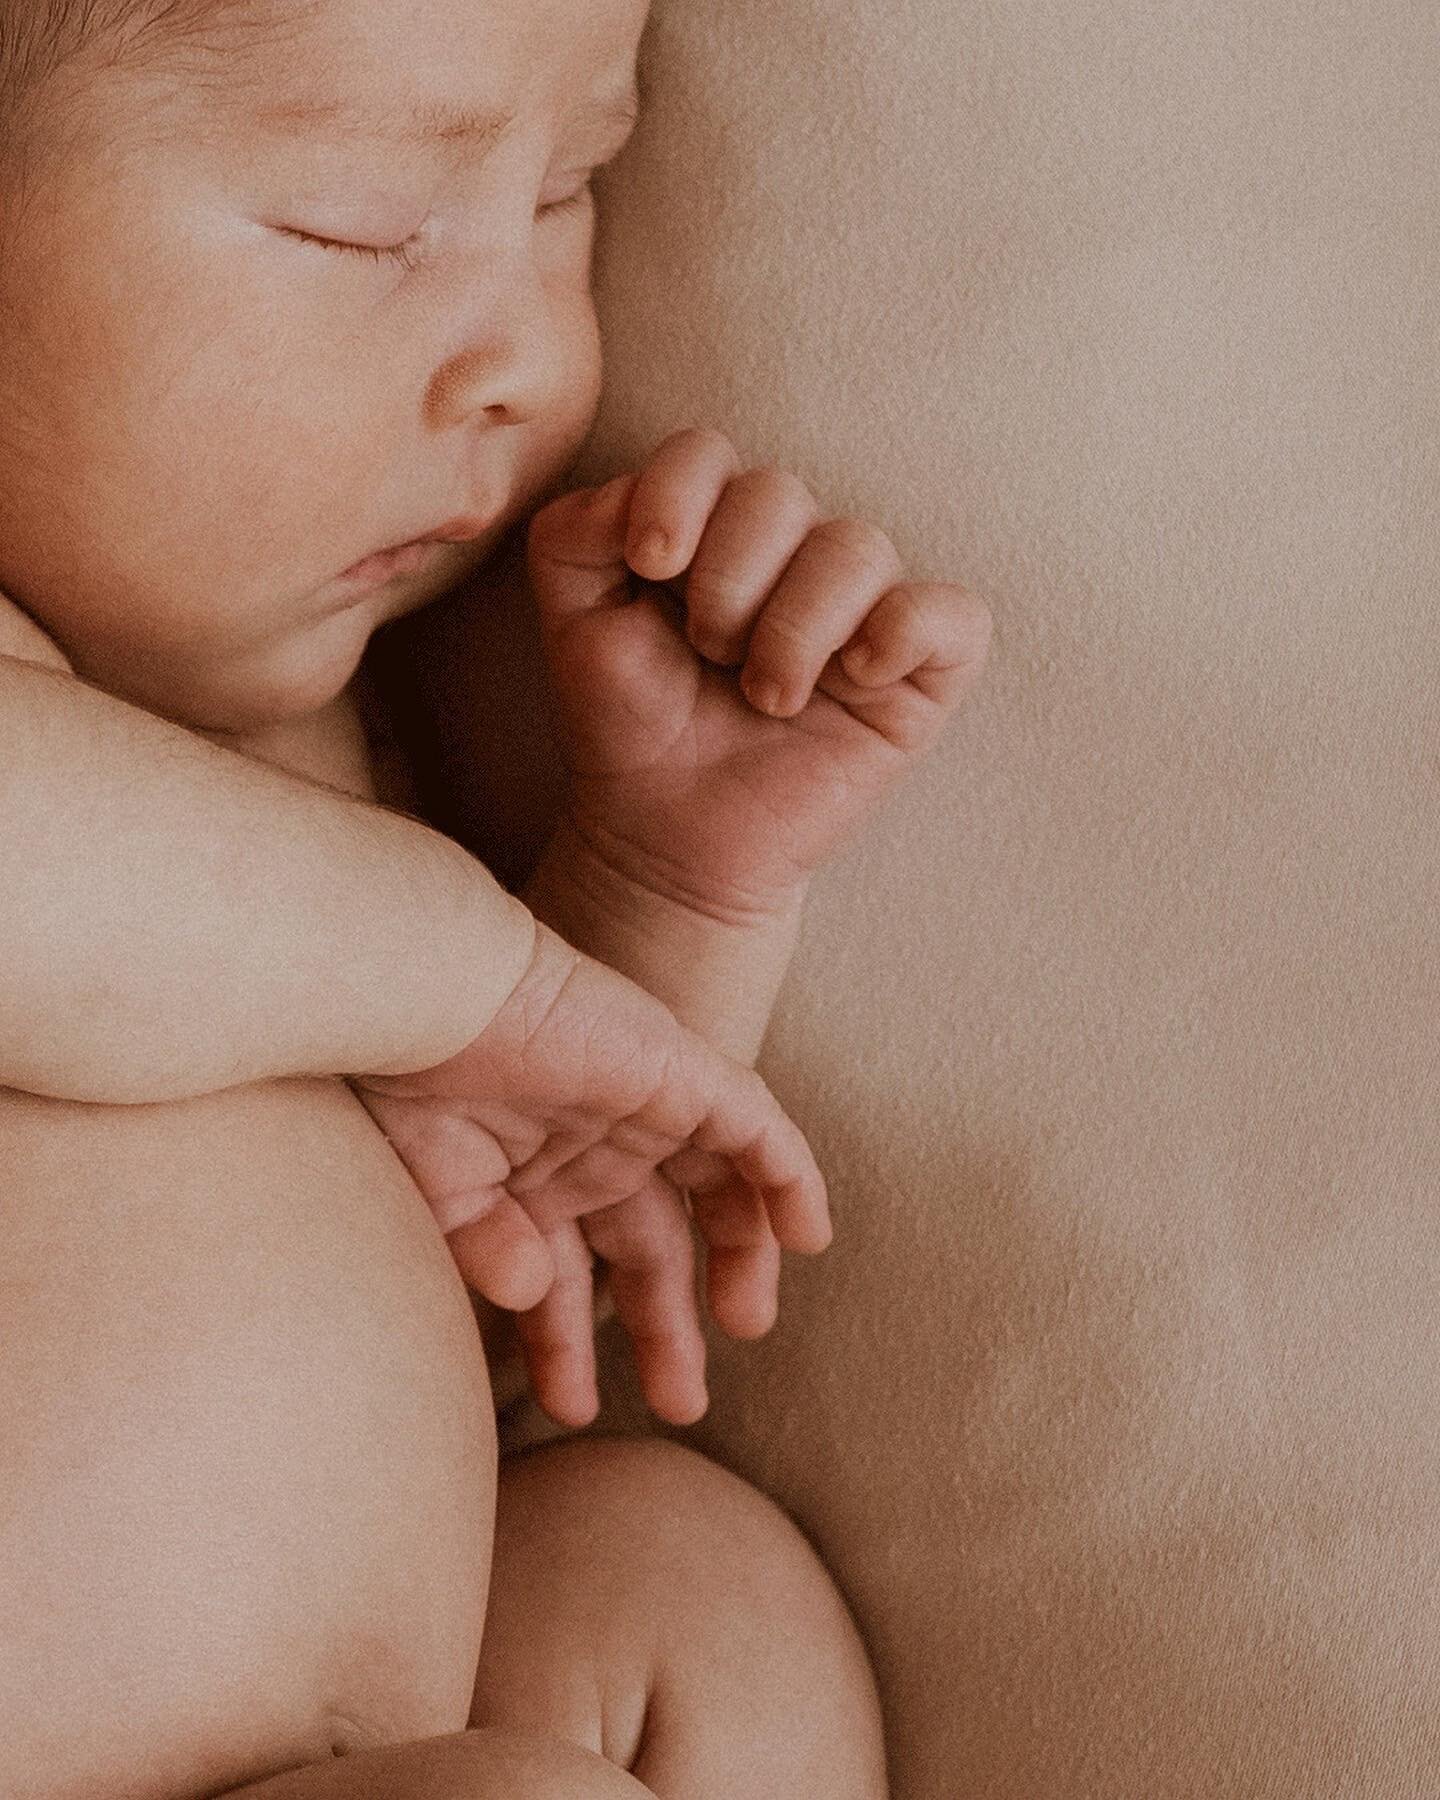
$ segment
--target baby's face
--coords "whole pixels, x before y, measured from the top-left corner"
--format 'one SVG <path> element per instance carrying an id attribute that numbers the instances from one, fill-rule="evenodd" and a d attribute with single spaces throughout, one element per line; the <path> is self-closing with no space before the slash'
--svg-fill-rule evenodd
<path id="1" fill-rule="evenodd" d="M 590 290 L 593 207 L 586 177 L 624 142 L 644 0 L 293 0 L 224 51 L 146 70 L 75 65 L 57 78 L 33 154 L 20 166 L 0 148 L 0 588 L 39 620 L 87 679 L 183 724 L 235 730 L 313 711 L 346 685 L 374 628 L 430 599 L 476 563 L 566 469 L 588 429 L 598 400 L 601 358 Z M 433 533 L 470 537 L 344 573 L 375 553 Z"/>

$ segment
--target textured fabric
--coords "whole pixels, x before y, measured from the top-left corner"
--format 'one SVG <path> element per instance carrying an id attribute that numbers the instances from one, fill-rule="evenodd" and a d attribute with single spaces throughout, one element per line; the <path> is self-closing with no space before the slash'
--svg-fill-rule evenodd
<path id="1" fill-rule="evenodd" d="M 1440 1795 L 1440 701 L 1435 504 L 1440 487 L 1440 12 L 1427 0 L 659 0 L 644 57 L 650 109 L 635 144 L 605 181 L 599 272 L 611 386 L 583 480 L 628 467 L 676 425 L 716 424 L 754 461 L 794 466 L 829 507 L 882 523 L 917 574 L 956 579 L 987 598 L 997 621 L 987 676 L 933 758 L 821 880 L 760 1067 L 807 1130 L 830 1179 L 839 1235 L 827 1257 L 789 1269 L 779 1327 L 762 1346 L 715 1345 L 713 1411 L 687 1438 L 771 1491 L 813 1536 L 851 1600 L 880 1668 L 899 1800 L 1165 1800 L 1169 1797 Z M 616 1359 L 608 1424 L 639 1418 Z"/>

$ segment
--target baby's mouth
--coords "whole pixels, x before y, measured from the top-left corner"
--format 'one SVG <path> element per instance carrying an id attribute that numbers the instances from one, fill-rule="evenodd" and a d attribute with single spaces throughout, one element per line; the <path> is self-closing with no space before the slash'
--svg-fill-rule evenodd
<path id="1" fill-rule="evenodd" d="M 415 540 L 408 543 L 370 554 L 340 573 L 337 580 L 349 588 L 368 589 L 383 585 L 393 579 L 414 573 L 424 565 L 436 547 L 435 540 Z"/>
<path id="2" fill-rule="evenodd" d="M 336 579 L 351 591 L 363 591 L 384 585 L 392 580 L 415 573 L 427 564 L 438 547 L 469 542 L 481 536 L 489 527 L 490 521 L 472 517 L 460 517 L 448 521 L 422 536 L 369 554 L 342 571 Z"/>

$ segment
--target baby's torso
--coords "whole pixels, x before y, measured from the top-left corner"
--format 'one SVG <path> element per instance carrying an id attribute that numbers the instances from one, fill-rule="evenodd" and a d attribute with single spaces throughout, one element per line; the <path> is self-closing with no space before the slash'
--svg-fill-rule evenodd
<path id="1" fill-rule="evenodd" d="M 123 1792 L 152 1799 L 209 1792 L 349 1746 L 444 1733 L 465 1725 L 487 1580 L 494 1471 L 494 1411 L 463 1286 L 420 1197 L 377 1129 L 338 1079 L 267 1082 L 155 1107 L 84 1105 L 0 1090 L 0 1340 L 7 1348 L 0 1375 L 0 1713 L 14 1724 L 0 1753 L 0 1793 L 35 1798 Z M 365 730 L 351 695 L 312 718 L 232 742 L 232 748 L 351 793 L 376 796 Z M 67 660 L 24 614 L 0 604 L 0 653 L 66 672 Z"/>

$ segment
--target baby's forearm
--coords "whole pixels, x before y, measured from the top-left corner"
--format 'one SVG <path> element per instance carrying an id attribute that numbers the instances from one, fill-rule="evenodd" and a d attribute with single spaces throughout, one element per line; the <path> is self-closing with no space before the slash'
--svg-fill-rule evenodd
<path id="1" fill-rule="evenodd" d="M 173 1099 L 287 1074 L 400 1073 L 446 1060 L 479 1034 L 525 972 L 535 936 L 531 915 L 462 847 L 413 818 L 315 784 L 220 746 L 59 671 L 0 656 L 0 1085 L 62 1099 L 123 1104 Z"/>
<path id="2" fill-rule="evenodd" d="M 762 924 L 739 927 L 705 919 L 663 896 L 641 891 L 599 863 L 562 822 L 520 896 L 536 917 L 579 949 L 614 968 L 663 1001 L 686 1026 L 734 1058 L 753 1067 L 798 940 L 803 908 L 801 894 L 788 912 Z"/>

